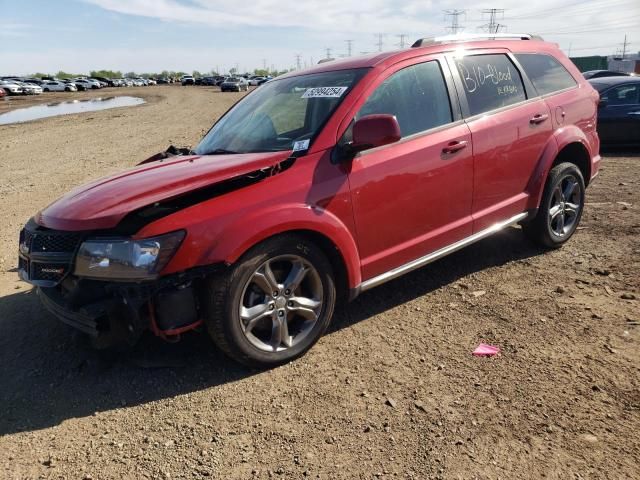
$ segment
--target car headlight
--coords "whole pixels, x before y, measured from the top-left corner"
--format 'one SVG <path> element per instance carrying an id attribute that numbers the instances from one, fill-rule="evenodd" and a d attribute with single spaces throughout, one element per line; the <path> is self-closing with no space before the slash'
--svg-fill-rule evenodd
<path id="1" fill-rule="evenodd" d="M 128 281 L 151 280 L 157 278 L 159 273 L 171 259 L 177 250 L 185 236 L 185 231 L 177 231 L 166 235 L 136 240 L 123 238 L 105 239 L 88 239 L 81 244 L 76 257 L 75 268 L 75 275 L 89 278 Z"/>

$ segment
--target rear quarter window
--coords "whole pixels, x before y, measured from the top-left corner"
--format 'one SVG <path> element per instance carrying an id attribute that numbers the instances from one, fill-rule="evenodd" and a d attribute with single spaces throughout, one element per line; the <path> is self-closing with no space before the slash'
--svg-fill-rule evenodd
<path id="1" fill-rule="evenodd" d="M 545 95 L 576 86 L 577 82 L 575 80 L 562 64 L 550 55 L 540 54 L 516 54 L 515 56 L 522 66 L 522 68 L 533 84 L 537 92 L 541 95 Z"/>
<path id="2" fill-rule="evenodd" d="M 461 78 L 471 115 L 475 115 L 517 103 L 526 100 L 525 90 L 520 73 L 508 57 L 502 53 L 492 55 L 471 55 L 455 60 L 456 66 Z"/>

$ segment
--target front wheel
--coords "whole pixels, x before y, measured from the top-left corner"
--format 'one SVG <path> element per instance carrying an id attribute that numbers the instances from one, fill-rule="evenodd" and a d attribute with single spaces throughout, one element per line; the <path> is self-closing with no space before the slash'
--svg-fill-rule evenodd
<path id="1" fill-rule="evenodd" d="M 571 163 L 565 162 L 554 167 L 549 173 L 539 208 L 535 218 L 523 225 L 524 234 L 535 242 L 547 248 L 558 248 L 570 239 L 576 230 L 580 221 L 584 205 L 585 191 L 585 183 L 581 172 L 577 166 Z"/>
<path id="2" fill-rule="evenodd" d="M 336 293 L 332 267 L 322 250 L 302 236 L 294 235 L 283 235 L 265 241 L 249 251 L 223 275 L 209 280 L 204 290 L 205 319 L 210 335 L 221 350 L 234 359 L 248 366 L 266 368 L 288 362 L 304 354 L 320 337 L 328 327 L 335 307 Z"/>

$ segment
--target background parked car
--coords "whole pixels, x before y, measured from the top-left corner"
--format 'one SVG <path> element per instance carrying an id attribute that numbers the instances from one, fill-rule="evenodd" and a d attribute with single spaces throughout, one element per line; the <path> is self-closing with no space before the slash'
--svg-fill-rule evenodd
<path id="1" fill-rule="evenodd" d="M 180 80 L 182 85 L 184 86 L 187 85 L 193 85 L 195 84 L 195 80 L 193 76 L 187 75 L 183 75 Z"/>
<path id="2" fill-rule="evenodd" d="M 97 81 L 85 78 L 75 78 L 77 79 L 73 79 L 73 83 L 75 83 L 78 87 L 79 88 L 81 86 L 88 90 L 91 89 L 97 89 L 102 88 L 101 84 Z"/>
<path id="3" fill-rule="evenodd" d="M 230 77 L 225 79 L 221 86 L 221 92 L 230 91 L 235 91 L 239 92 L 245 90 L 243 91 L 248 91 L 249 87 L 247 80 L 242 77 Z"/>
<path id="4" fill-rule="evenodd" d="M 43 89 L 38 85 L 33 84 L 25 82 L 17 82 L 15 83 L 21 87 L 22 87 L 23 93 L 25 95 L 37 95 L 43 93 Z"/>
<path id="5" fill-rule="evenodd" d="M 628 73 L 606 70 L 594 70 L 590 71 L 583 72 L 584 79 L 589 79 L 605 77 L 629 76 Z"/>
<path id="6" fill-rule="evenodd" d="M 603 146 L 640 146 L 640 77 L 624 76 L 605 77 L 589 80 L 591 84 L 600 94 L 600 101 L 598 109 L 598 117 L 597 130 Z"/>
<path id="7" fill-rule="evenodd" d="M 254 86 L 256 86 L 260 84 L 258 83 L 266 77 L 258 76 L 254 76 L 256 77 L 252 77 L 249 81 L 249 85 Z"/>
<path id="8" fill-rule="evenodd" d="M 46 92 L 65 91 L 69 92 L 78 90 L 75 84 L 70 82 L 71 83 L 67 83 L 60 81 L 45 81 L 42 85 L 43 91 Z"/>
<path id="9" fill-rule="evenodd" d="M 7 95 L 19 95 L 23 93 L 22 86 L 21 88 L 18 84 L 8 81 L 4 80 L 0 80 L 0 88 L 2 88 Z"/>
<path id="10" fill-rule="evenodd" d="M 112 79 L 104 77 L 92 77 L 93 80 L 96 80 L 105 84 L 104 86 L 112 87 L 116 86 L 114 80 L 115 79 Z"/>

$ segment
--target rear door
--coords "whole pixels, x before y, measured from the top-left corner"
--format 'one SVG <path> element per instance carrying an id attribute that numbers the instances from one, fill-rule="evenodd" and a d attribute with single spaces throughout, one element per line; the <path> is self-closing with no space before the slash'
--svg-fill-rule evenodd
<path id="1" fill-rule="evenodd" d="M 473 51 L 466 55 L 453 55 L 448 59 L 453 65 L 464 114 L 472 136 L 473 146 L 474 171 L 472 212 L 474 233 L 511 218 L 525 211 L 527 207 L 528 194 L 526 188 L 544 147 L 552 133 L 550 110 L 544 101 L 535 94 L 529 81 L 521 75 L 511 55 L 505 50 L 495 49 L 481 53 Z"/>
<path id="2" fill-rule="evenodd" d="M 598 130 L 602 144 L 610 145 L 640 144 L 640 83 L 618 85 L 601 93 L 601 106 L 598 111 Z"/>
<path id="3" fill-rule="evenodd" d="M 347 122 L 372 114 L 391 114 L 396 116 L 401 129 L 402 139 L 398 142 L 359 153 L 351 162 L 349 180 L 361 259 L 363 280 L 381 274 L 465 237 L 471 235 L 472 151 L 470 132 L 462 120 L 457 101 L 451 101 L 450 92 L 456 100 L 450 73 L 441 56 L 409 60 L 389 68 L 364 92 L 362 99 L 345 120 Z M 349 141 L 350 127 L 340 141 Z"/>

